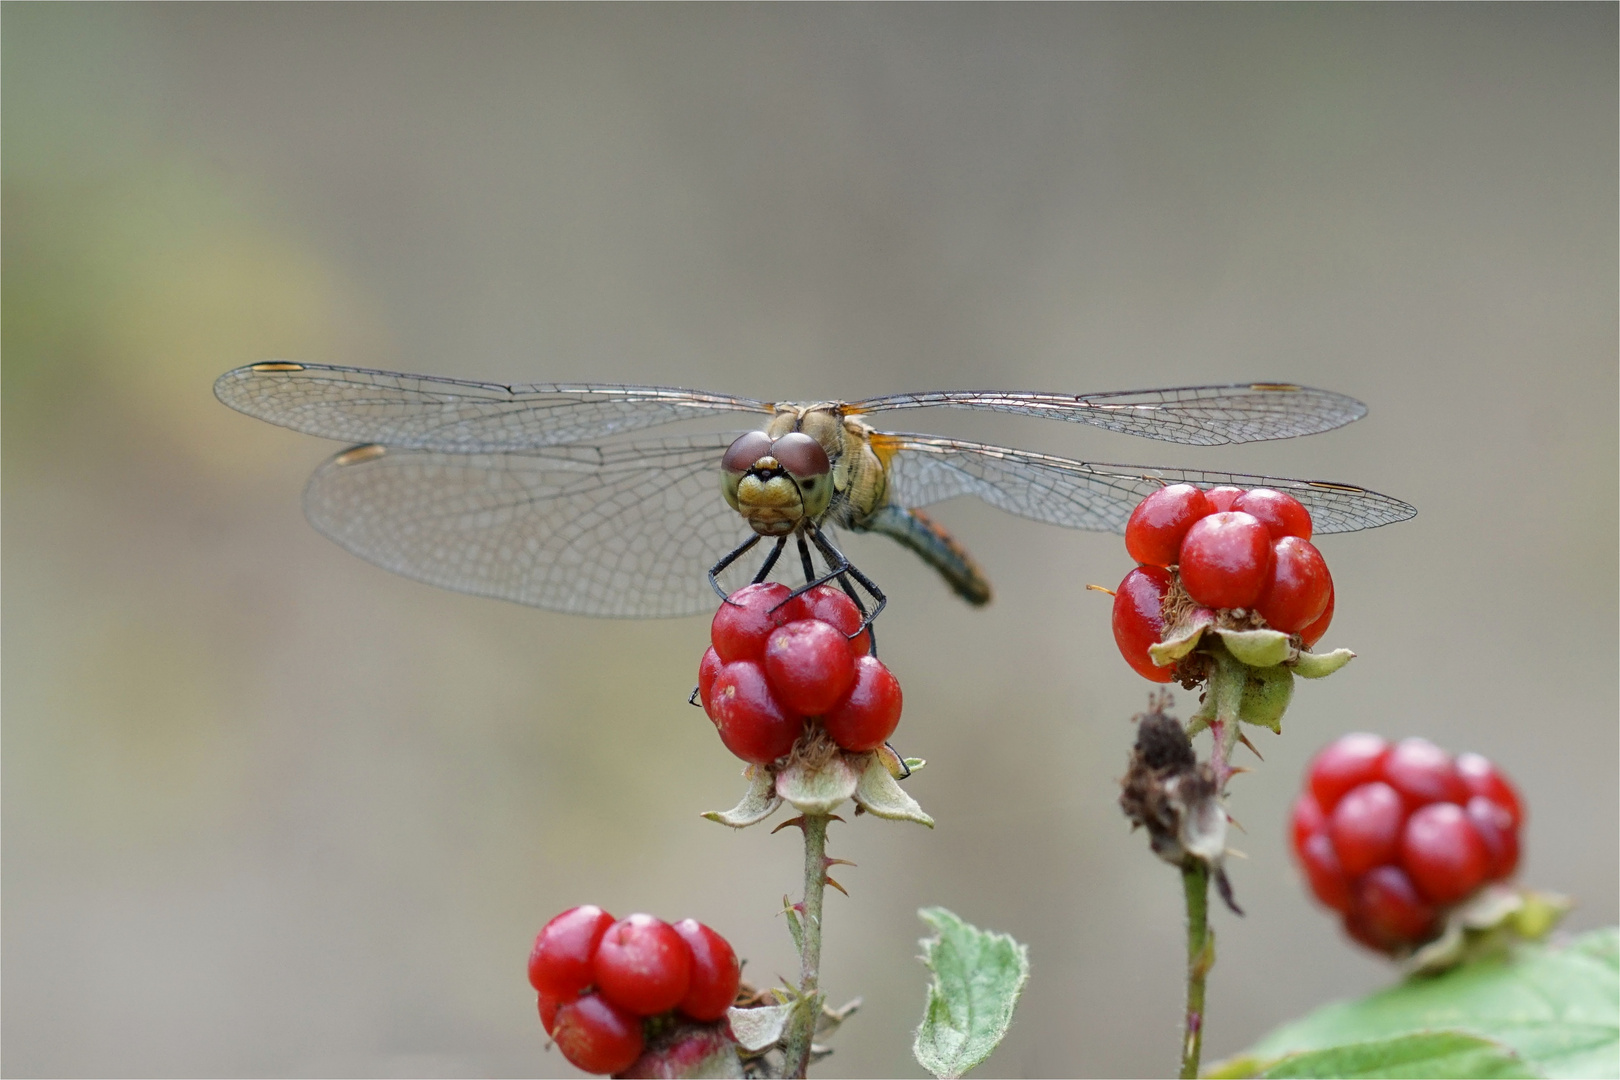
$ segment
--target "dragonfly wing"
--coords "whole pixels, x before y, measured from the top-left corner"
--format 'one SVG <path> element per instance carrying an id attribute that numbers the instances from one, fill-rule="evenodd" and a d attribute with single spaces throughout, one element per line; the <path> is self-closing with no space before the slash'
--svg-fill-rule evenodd
<path id="1" fill-rule="evenodd" d="M 769 405 L 752 400 L 666 387 L 572 384 L 506 385 L 338 366 L 265 362 L 235 369 L 217 379 L 214 390 L 221 402 L 254 417 L 311 435 L 351 442 L 466 453 L 518 451 L 610 437 L 628 431 L 727 412 L 771 412 Z"/>
<path id="2" fill-rule="evenodd" d="M 1359 419 L 1367 413 L 1364 404 L 1338 393 L 1290 384 L 1252 383 L 1104 393 L 1075 396 L 1032 392 L 983 392 L 951 391 L 899 394 L 869 399 L 850 406 L 851 412 L 868 413 L 927 407 L 978 409 L 1086 423 L 1114 431 L 1182 444 L 1213 445 L 1281 439 L 1329 431 Z"/>
<path id="3" fill-rule="evenodd" d="M 601 616 L 640 617 L 678 616 L 713 610 L 718 602 L 705 576 L 711 565 L 750 534 L 741 519 L 724 503 L 716 477 L 719 458 L 734 435 L 704 435 L 635 444 L 575 445 L 518 454 L 469 455 L 365 445 L 334 455 L 315 472 L 305 490 L 305 512 L 316 529 L 353 553 L 401 575 L 453 590 L 510 600 L 556 611 Z"/>
<path id="4" fill-rule="evenodd" d="M 880 453 L 892 452 L 888 483 L 889 500 L 905 507 L 923 506 L 957 496 L 972 495 L 1008 513 L 1073 528 L 1122 533 L 1131 512 L 1144 496 L 1169 483 L 1189 483 L 1202 488 L 1227 485 L 1245 488 L 1267 487 L 1287 492 L 1302 502 L 1312 515 L 1315 534 L 1357 531 L 1405 520 L 1417 514 L 1415 508 L 1398 499 L 1352 485 L 1225 472 L 1083 462 L 1008 448 L 919 435 L 875 435 L 873 440 Z"/>

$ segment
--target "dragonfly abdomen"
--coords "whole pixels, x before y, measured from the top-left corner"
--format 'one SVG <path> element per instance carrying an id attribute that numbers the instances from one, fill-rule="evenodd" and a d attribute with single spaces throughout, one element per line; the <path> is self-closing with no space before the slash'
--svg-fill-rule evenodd
<path id="1" fill-rule="evenodd" d="M 938 571 L 953 591 L 969 603 L 978 606 L 986 605 L 992 597 L 991 585 L 971 555 L 943 528 L 922 512 L 887 504 L 857 522 L 851 521 L 848 526 L 857 531 L 874 532 L 889 536 L 916 554 Z"/>

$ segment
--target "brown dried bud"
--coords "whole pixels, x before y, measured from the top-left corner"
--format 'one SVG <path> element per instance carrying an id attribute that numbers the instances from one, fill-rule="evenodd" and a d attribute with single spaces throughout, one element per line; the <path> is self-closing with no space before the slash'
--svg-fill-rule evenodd
<path id="1" fill-rule="evenodd" d="M 1127 772 L 1121 783 L 1120 806 L 1134 827 L 1146 827 L 1153 851 L 1163 860 L 1179 867 L 1193 859 L 1208 866 L 1224 901 L 1239 915 L 1221 863 L 1225 852 L 1227 820 L 1214 770 L 1208 763 L 1198 763 L 1192 744 L 1180 722 L 1165 712 L 1171 702 L 1167 692 L 1150 699 L 1150 711 L 1135 718 L 1139 728 Z"/>

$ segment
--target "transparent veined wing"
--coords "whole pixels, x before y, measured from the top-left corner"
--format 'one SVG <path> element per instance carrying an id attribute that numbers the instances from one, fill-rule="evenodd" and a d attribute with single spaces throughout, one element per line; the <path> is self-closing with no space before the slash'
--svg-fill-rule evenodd
<path id="1" fill-rule="evenodd" d="M 596 384 L 553 384 L 507 385 L 339 366 L 274 362 L 239 367 L 222 375 L 215 383 L 215 395 L 225 404 L 251 416 L 308 434 L 349 442 L 464 453 L 516 451 L 608 438 L 622 433 L 679 421 L 738 412 L 770 414 L 771 405 L 748 399 L 666 387 Z"/>
<path id="2" fill-rule="evenodd" d="M 917 507 L 969 494 L 1012 514 L 1073 528 L 1121 533 L 1132 510 L 1143 497 L 1168 483 L 1190 483 L 1205 489 L 1225 484 L 1244 488 L 1267 487 L 1290 493 L 1309 509 L 1316 534 L 1358 531 L 1412 518 L 1417 510 L 1403 501 L 1353 485 L 1203 470 L 1083 462 L 1004 447 L 912 434 L 880 434 L 872 439 L 880 457 L 890 455 L 888 475 L 889 500 L 905 508 Z"/>
<path id="3" fill-rule="evenodd" d="M 1289 438 L 1328 431 L 1362 418 L 1367 412 L 1365 404 L 1341 394 L 1292 384 L 1250 383 L 1074 395 L 1029 392 L 947 391 L 888 395 L 855 402 L 850 411 L 868 413 L 930 407 L 980 409 L 1085 423 L 1111 430 L 1164 441 L 1195 445 L 1215 445 Z"/>
<path id="4" fill-rule="evenodd" d="M 305 512 L 316 529 L 356 555 L 404 576 L 457 591 L 505 599 L 557 611 L 600 616 L 657 617 L 712 612 L 718 601 L 705 576 L 713 564 L 750 534 L 744 522 L 723 502 L 716 464 L 736 433 L 679 437 L 651 442 L 555 447 L 525 453 L 465 454 L 364 445 L 329 458 L 312 476 L 305 491 Z M 767 546 L 762 545 L 727 575 L 729 588 L 746 581 Z"/>

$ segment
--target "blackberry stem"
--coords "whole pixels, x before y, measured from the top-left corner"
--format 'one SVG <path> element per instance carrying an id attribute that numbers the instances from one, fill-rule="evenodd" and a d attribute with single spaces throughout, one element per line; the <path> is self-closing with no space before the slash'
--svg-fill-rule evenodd
<path id="1" fill-rule="evenodd" d="M 1248 668 L 1234 657 L 1221 645 L 1211 650 L 1215 667 L 1210 680 L 1208 692 L 1213 715 L 1207 720 L 1212 734 L 1212 746 L 1210 762 L 1214 770 L 1219 791 L 1223 793 L 1233 771 L 1230 762 L 1230 755 L 1240 733 L 1240 711 L 1243 693 L 1248 676 Z"/>
<path id="2" fill-rule="evenodd" d="M 1213 933 L 1207 924 L 1209 873 L 1208 866 L 1196 858 L 1187 858 L 1181 866 L 1187 912 L 1187 947 L 1186 1008 L 1180 1073 L 1181 1080 L 1196 1080 L 1199 1074 L 1204 1019 L 1206 978 L 1214 962 Z"/>
<path id="3" fill-rule="evenodd" d="M 830 816 L 805 814 L 803 818 L 805 887 L 802 904 L 801 969 L 798 1006 L 790 1022 L 783 1076 L 798 1078 L 806 1077 L 822 998 L 819 989 L 819 969 L 821 946 L 823 898 L 826 881 L 825 845 Z"/>

